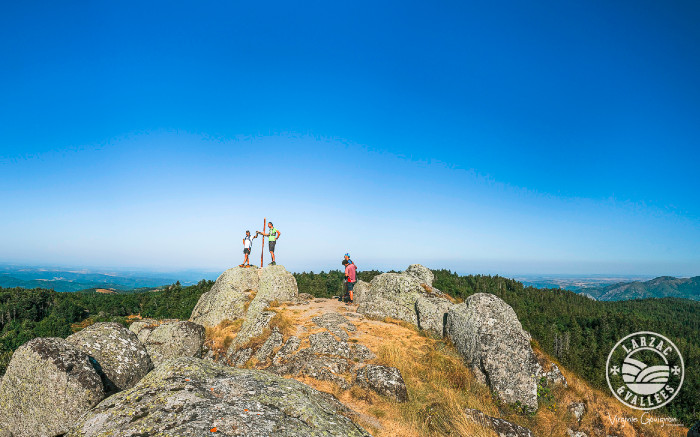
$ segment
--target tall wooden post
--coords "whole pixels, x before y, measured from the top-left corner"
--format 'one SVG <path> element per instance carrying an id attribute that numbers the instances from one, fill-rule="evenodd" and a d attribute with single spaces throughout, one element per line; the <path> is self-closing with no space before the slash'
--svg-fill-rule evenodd
<path id="1" fill-rule="evenodd" d="M 261 261 L 261 268 L 263 267 L 263 263 L 264 247 L 264 241 L 265 237 L 264 234 L 263 234 L 262 238 L 262 242 Z M 266 218 L 264 218 L 263 233 L 266 229 Z"/>

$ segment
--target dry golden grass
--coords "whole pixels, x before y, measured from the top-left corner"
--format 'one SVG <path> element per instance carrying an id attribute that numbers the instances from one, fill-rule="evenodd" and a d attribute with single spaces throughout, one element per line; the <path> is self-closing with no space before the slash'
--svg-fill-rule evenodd
<path id="1" fill-rule="evenodd" d="M 224 356 L 228 348 L 242 326 L 243 319 L 238 319 L 234 321 L 225 320 L 215 327 L 209 327 L 205 329 L 205 343 L 208 348 L 214 352 L 215 359 L 217 359 L 221 356 Z"/>
<path id="2" fill-rule="evenodd" d="M 573 374 L 560 367 L 569 384 L 569 388 L 552 388 L 550 401 L 541 404 L 537 414 L 530 416 L 522 414 L 496 400 L 487 387 L 477 382 L 452 345 L 444 340 L 427 336 L 410 323 L 388 318 L 381 321 L 367 319 L 351 320 L 357 327 L 357 331 L 349 333 L 351 342 L 365 345 L 378 356 L 372 362 L 399 368 L 408 390 L 410 400 L 405 403 L 395 402 L 370 390 L 356 386 L 344 391 L 334 383 L 303 376 L 293 377 L 319 390 L 333 394 L 355 413 L 348 416 L 377 437 L 399 436 L 412 437 L 462 436 L 493 437 L 496 433 L 468 420 L 463 413 L 465 408 L 475 408 L 490 416 L 502 418 L 528 428 L 538 437 L 565 437 L 567 428 L 577 429 L 592 437 L 600 433 L 622 437 L 641 436 L 677 437 L 686 435 L 688 429 L 624 423 L 611 424 L 608 417 L 640 417 L 640 412 L 626 408 L 608 393 L 593 389 Z M 301 348 L 309 346 L 308 335 L 323 331 L 311 321 L 313 317 L 332 310 L 341 313 L 353 310 L 342 304 L 328 300 L 316 300 L 312 305 L 288 307 L 284 305 L 267 308 L 276 313 L 266 331 L 246 345 L 256 347 L 263 343 L 273 328 L 277 328 L 284 336 L 297 335 L 301 340 Z M 207 329 L 207 339 L 224 352 L 240 328 L 241 321 Z M 567 407 L 571 402 L 586 401 L 587 411 L 579 427 Z M 533 346 L 544 363 L 551 361 L 534 342 Z M 266 363 L 259 363 L 253 358 L 245 366 L 249 368 L 262 368 Z M 338 375 L 347 379 L 353 375 Z"/>
<path id="3" fill-rule="evenodd" d="M 87 318 L 80 322 L 78 322 L 71 324 L 71 329 L 74 333 L 86 328 L 91 325 L 95 323 L 95 321 L 91 318 Z"/>
<path id="4" fill-rule="evenodd" d="M 366 320 L 353 320 L 358 330 L 352 334 L 351 341 L 365 345 L 379 356 L 373 362 L 399 368 L 409 391 L 409 401 L 405 403 L 395 402 L 370 390 L 355 386 L 347 390 L 343 390 L 333 383 L 302 376 L 295 378 L 320 390 L 333 394 L 358 414 L 350 417 L 376 436 L 430 436 L 458 436 L 493 437 L 494 433 L 468 420 L 463 413 L 465 407 L 484 409 L 484 403 L 491 404 L 489 390 L 477 384 L 457 354 L 443 342 L 424 336 L 412 325 L 403 321 L 389 318 L 384 321 Z M 296 322 L 306 323 L 303 316 L 296 318 Z M 302 338 L 302 347 L 308 339 Z M 308 329 L 307 335 L 314 332 Z M 485 412 L 494 414 L 490 409 Z"/>
<path id="5" fill-rule="evenodd" d="M 277 329 L 283 336 L 284 340 L 288 339 L 292 335 L 296 334 L 296 327 L 294 322 L 294 318 L 290 315 L 290 311 L 283 308 L 269 308 L 267 309 L 276 313 L 270 321 L 269 326 L 270 329 Z"/>
<path id="6" fill-rule="evenodd" d="M 618 401 L 608 391 L 602 391 L 592 388 L 578 377 L 560 366 L 561 370 L 568 382 L 568 388 L 556 391 L 556 401 L 561 407 L 554 411 L 541 407 L 533 421 L 531 428 L 537 436 L 553 436 L 566 435 L 566 424 L 575 425 L 575 419 L 566 407 L 572 402 L 585 401 L 587 408 L 586 413 L 583 417 L 579 429 L 590 435 L 595 435 L 594 430 L 598 430 L 604 435 L 615 435 L 619 437 L 631 437 L 636 436 L 653 437 L 673 437 L 686 436 L 688 429 L 683 427 L 661 426 L 657 424 L 643 425 L 639 423 L 618 422 L 614 424 L 610 422 L 610 417 L 635 417 L 639 420 L 643 412 L 626 407 Z M 659 414 L 651 414 L 657 418 Z"/>
<path id="7" fill-rule="evenodd" d="M 126 322 L 130 324 L 134 322 L 134 321 L 141 320 L 142 318 L 140 314 L 134 314 L 126 316 Z"/>
<path id="8" fill-rule="evenodd" d="M 245 302 L 244 307 L 244 313 L 247 313 L 249 307 L 251 303 L 254 299 L 257 293 L 257 290 L 251 290 L 248 294 L 248 300 Z"/>

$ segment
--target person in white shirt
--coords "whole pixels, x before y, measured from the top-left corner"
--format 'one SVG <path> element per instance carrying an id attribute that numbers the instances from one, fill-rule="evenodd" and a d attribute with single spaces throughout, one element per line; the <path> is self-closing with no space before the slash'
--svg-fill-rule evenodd
<path id="1" fill-rule="evenodd" d="M 246 235 L 243 240 L 244 248 L 243 252 L 244 254 L 244 263 L 239 266 L 242 267 L 250 267 L 249 260 L 249 256 L 251 252 L 252 248 L 252 240 L 257 238 L 257 233 L 255 237 L 251 237 L 250 230 L 246 230 Z"/>

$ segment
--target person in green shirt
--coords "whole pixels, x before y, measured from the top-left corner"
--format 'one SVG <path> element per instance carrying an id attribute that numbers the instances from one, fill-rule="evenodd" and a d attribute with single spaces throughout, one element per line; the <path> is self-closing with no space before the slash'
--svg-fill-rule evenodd
<path id="1" fill-rule="evenodd" d="M 274 227 L 272 222 L 268 222 L 268 233 L 257 231 L 257 234 L 261 234 L 269 237 L 269 249 L 272 261 L 269 265 L 276 265 L 274 251 L 277 240 L 281 236 L 281 232 Z"/>

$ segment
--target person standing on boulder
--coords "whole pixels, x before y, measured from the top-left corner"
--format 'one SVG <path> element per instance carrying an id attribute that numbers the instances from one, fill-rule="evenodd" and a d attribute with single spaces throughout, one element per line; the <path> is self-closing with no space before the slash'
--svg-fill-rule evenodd
<path id="1" fill-rule="evenodd" d="M 353 303 L 353 292 L 354 286 L 356 282 L 356 266 L 352 263 L 344 259 L 342 263 L 345 267 L 346 288 L 349 296 L 349 303 Z"/>
<path id="2" fill-rule="evenodd" d="M 249 260 L 249 256 L 251 252 L 252 248 L 252 240 L 257 238 L 258 234 L 251 238 L 250 230 L 247 230 L 245 236 L 243 240 L 244 248 L 243 252 L 244 254 L 244 263 L 239 266 L 242 267 L 250 267 Z"/>
<path id="3" fill-rule="evenodd" d="M 274 252 L 277 239 L 281 236 L 281 232 L 274 227 L 272 222 L 268 222 L 268 228 L 269 232 L 267 234 L 263 231 L 257 231 L 257 234 L 261 234 L 269 237 L 269 249 L 272 261 L 267 265 L 276 265 Z"/>

